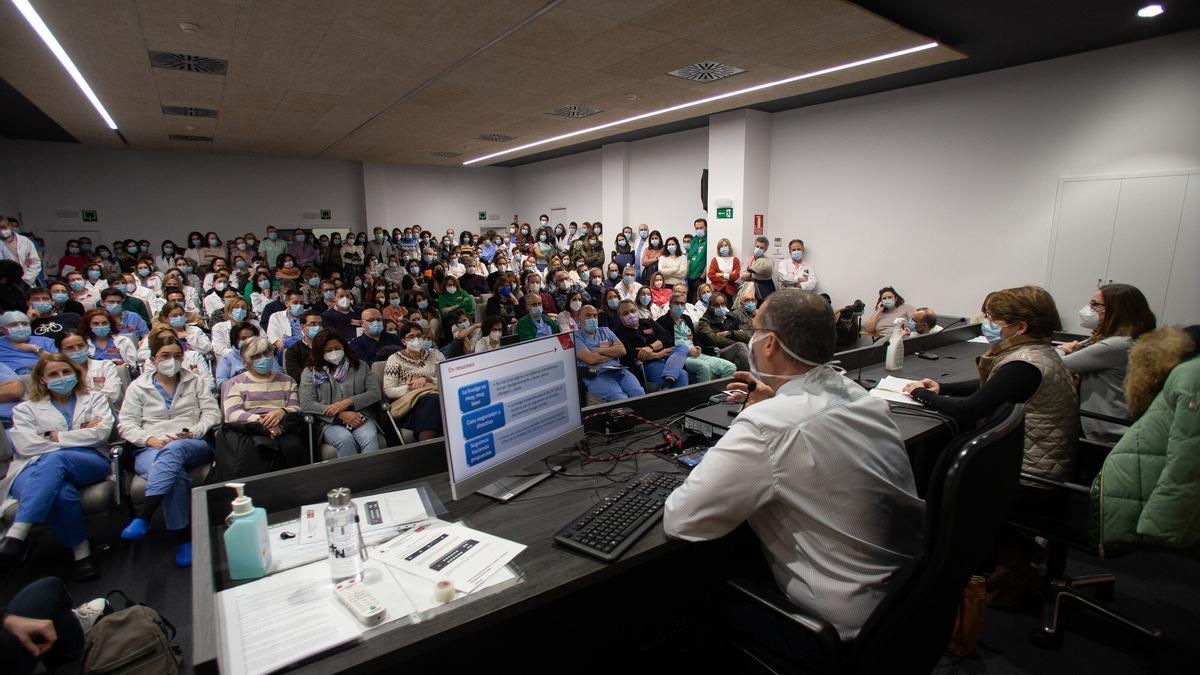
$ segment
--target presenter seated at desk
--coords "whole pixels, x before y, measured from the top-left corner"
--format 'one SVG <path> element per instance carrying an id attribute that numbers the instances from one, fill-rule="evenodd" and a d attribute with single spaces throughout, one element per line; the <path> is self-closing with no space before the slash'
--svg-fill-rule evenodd
<path id="1" fill-rule="evenodd" d="M 831 622 L 844 640 L 854 637 L 883 597 L 892 574 L 923 550 L 924 503 L 919 497 L 901 433 L 891 417 L 887 403 L 871 397 L 846 376 L 826 364 L 834 357 L 833 315 L 828 303 L 815 293 L 785 288 L 771 294 L 753 319 L 754 338 L 750 342 L 750 372 L 738 375 L 756 381 L 744 411 L 733 421 L 729 429 L 666 502 L 663 526 L 667 535 L 689 541 L 713 540 L 729 534 L 745 520 L 757 534 L 776 582 L 792 600 Z M 735 382 L 731 387 L 745 390 L 745 384 Z"/>
<path id="2" fill-rule="evenodd" d="M 381 399 L 381 392 L 368 362 L 362 360 L 337 332 L 325 329 L 314 339 L 307 366 L 302 373 L 299 387 L 300 405 L 302 411 L 313 415 L 322 423 L 321 434 L 324 440 L 335 447 L 338 458 L 378 451 L 378 429 L 369 411 Z"/>
<path id="3" fill-rule="evenodd" d="M 667 348 L 659 335 L 661 329 L 655 322 L 639 318 L 633 302 L 628 300 L 620 303 L 617 311 L 622 322 L 612 330 L 624 346 L 626 354 L 620 361 L 628 367 L 632 367 L 636 361 L 641 363 L 647 383 L 669 388 L 686 386 L 689 381 L 685 365 L 688 354 L 688 347 L 682 343 Z"/>
<path id="4" fill-rule="evenodd" d="M 934 334 L 940 332 L 943 328 L 937 324 L 938 318 L 936 313 L 932 308 L 926 307 L 921 307 L 914 311 L 903 327 L 903 335 L 906 337 L 918 335 Z"/>
<path id="5" fill-rule="evenodd" d="M 545 309 L 545 299 L 542 293 L 530 292 L 524 297 L 524 305 L 526 312 L 516 323 L 516 333 L 521 341 L 526 341 L 555 334 L 560 332 L 560 328 L 555 318 L 549 317 Z"/>
<path id="6" fill-rule="evenodd" d="M 405 348 L 392 354 L 386 362 L 382 393 L 391 401 L 389 412 L 399 425 L 412 430 L 419 440 L 427 440 L 442 435 L 442 423 L 437 376 L 437 364 L 445 358 L 432 344 L 419 324 L 407 323 L 400 330 Z"/>
<path id="7" fill-rule="evenodd" d="M 123 540 L 142 540 L 148 533 L 154 513 L 162 506 L 167 529 L 176 534 L 175 565 L 186 568 L 191 566 L 190 506 L 190 470 L 212 461 L 213 447 L 205 438 L 206 433 L 221 422 L 221 414 L 214 396 L 204 380 L 183 367 L 184 351 L 180 339 L 171 331 L 157 331 L 150 336 L 150 367 L 128 387 L 120 411 L 117 431 L 135 447 L 134 463 L 137 474 L 147 481 L 144 503 L 132 521 L 121 533 Z"/>
<path id="8" fill-rule="evenodd" d="M 1022 472 L 1052 480 L 1060 480 L 1068 475 L 1074 462 L 1078 432 L 1078 400 L 1070 373 L 1050 341 L 1053 332 L 1061 329 L 1061 321 L 1053 299 L 1047 291 L 1034 285 L 989 292 L 981 308 L 985 317 L 980 329 L 991 345 L 978 362 L 979 380 L 956 383 L 939 383 L 928 378 L 908 385 L 905 390 L 921 403 L 955 418 L 961 428 L 970 428 L 993 413 L 1003 403 L 1025 403 L 1025 448 Z M 1058 492 L 1023 484 L 1015 508 L 1061 508 L 1055 498 Z"/>
<path id="9" fill-rule="evenodd" d="M 610 328 L 600 327 L 595 308 L 586 305 L 579 311 L 580 329 L 574 334 L 576 343 L 577 367 L 587 369 L 582 378 L 588 393 L 605 403 L 645 395 L 645 391 L 632 373 L 620 363 L 620 359 L 626 355 L 626 348 Z"/>
<path id="10" fill-rule="evenodd" d="M 89 393 L 82 368 L 65 354 L 43 354 L 31 371 L 28 400 L 14 407 L 11 437 L 14 455 L 0 484 L 0 510 L 19 502 L 18 513 L 0 545 L 0 572 L 10 569 L 21 562 L 27 547 L 26 539 L 33 525 L 49 521 L 57 541 L 74 553 L 73 577 L 79 581 L 97 578 L 100 574 L 99 567 L 91 555 L 80 498 L 81 489 L 108 479 L 111 469 L 104 447 L 111 433 L 114 421 L 109 402 L 103 394 Z"/>
<path id="11" fill-rule="evenodd" d="M 909 305 L 904 300 L 893 287 L 887 286 L 880 289 L 874 311 L 864 322 L 864 331 L 869 334 L 883 336 L 890 336 L 895 327 L 895 321 L 899 318 L 901 327 L 906 327 L 915 310 Z"/>

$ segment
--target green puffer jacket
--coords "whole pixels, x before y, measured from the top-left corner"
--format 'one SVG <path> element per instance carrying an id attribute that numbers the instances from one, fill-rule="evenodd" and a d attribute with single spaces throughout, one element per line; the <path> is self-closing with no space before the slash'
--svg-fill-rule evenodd
<path id="1" fill-rule="evenodd" d="M 1173 367 L 1163 387 L 1146 411 L 1124 435 L 1111 452 L 1091 487 L 1091 539 L 1103 557 L 1145 546 L 1187 550 L 1200 544 L 1200 357 L 1193 357 Z"/>

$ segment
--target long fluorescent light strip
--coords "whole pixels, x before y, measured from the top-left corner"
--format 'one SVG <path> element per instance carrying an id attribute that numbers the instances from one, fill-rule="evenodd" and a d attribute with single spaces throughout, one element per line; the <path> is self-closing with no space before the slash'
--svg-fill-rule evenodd
<path id="1" fill-rule="evenodd" d="M 14 4 L 42 40 L 66 70 L 86 97 L 92 104 L 110 129 L 117 130 L 117 126 L 71 59 L 33 7 L 28 0 L 12 0 Z"/>
<path id="2" fill-rule="evenodd" d="M 676 105 L 662 109 L 641 114 L 529 143 L 487 155 L 464 161 L 462 165 L 468 165 L 539 146 L 672 112 L 791 83 L 856 67 L 924 51 L 938 46 L 937 41 L 861 60 L 758 85 Z"/>

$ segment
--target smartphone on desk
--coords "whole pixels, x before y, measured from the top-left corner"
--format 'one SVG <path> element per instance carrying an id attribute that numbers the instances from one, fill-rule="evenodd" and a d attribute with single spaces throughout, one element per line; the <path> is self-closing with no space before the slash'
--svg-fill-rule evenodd
<path id="1" fill-rule="evenodd" d="M 688 449 L 687 453 L 674 457 L 675 461 L 686 468 L 691 469 L 698 465 L 708 450 L 708 446 L 696 446 Z"/>

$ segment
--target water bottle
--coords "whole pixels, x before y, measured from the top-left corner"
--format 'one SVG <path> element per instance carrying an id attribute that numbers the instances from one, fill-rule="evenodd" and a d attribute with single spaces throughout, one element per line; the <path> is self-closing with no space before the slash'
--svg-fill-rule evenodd
<path id="1" fill-rule="evenodd" d="M 361 537 L 356 506 L 351 500 L 351 491 L 347 488 L 336 488 L 327 492 L 328 504 L 325 510 L 325 521 L 330 571 L 333 582 L 337 583 L 350 579 L 361 581 L 366 553 Z"/>
<path id="2" fill-rule="evenodd" d="M 885 356 L 885 370 L 890 371 L 896 371 L 902 368 L 904 357 L 904 350 L 901 333 L 902 331 L 901 327 L 905 319 L 902 317 L 897 317 L 894 322 L 893 330 L 890 336 Z"/>

